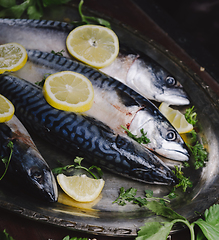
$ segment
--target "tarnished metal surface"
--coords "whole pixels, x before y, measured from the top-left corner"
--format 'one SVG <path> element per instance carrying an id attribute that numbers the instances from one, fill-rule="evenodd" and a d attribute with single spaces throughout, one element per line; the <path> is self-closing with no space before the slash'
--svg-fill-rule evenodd
<path id="1" fill-rule="evenodd" d="M 120 187 L 128 188 L 133 187 L 137 188 L 140 196 L 144 196 L 144 190 L 149 189 L 153 190 L 156 196 L 164 196 L 170 191 L 169 187 L 148 185 L 123 178 L 104 171 L 104 177 L 106 184 L 100 197 L 93 205 L 87 204 L 83 204 L 79 205 L 73 201 L 69 201 L 64 197 L 65 204 L 60 202 L 53 204 L 46 204 L 38 201 L 25 193 L 13 187 L 0 185 L 0 207 L 4 208 L 35 220 L 71 229 L 109 236 L 131 237 L 136 236 L 138 228 L 148 221 L 155 217 L 146 209 L 142 209 L 132 204 L 122 207 L 112 203 L 118 196 Z M 219 124 L 218 99 L 211 91 L 208 86 L 180 61 L 163 48 L 152 41 L 137 34 L 131 29 L 117 22 L 111 25 L 119 37 L 120 41 L 135 49 L 140 50 L 144 52 L 176 76 L 184 87 L 197 111 L 201 130 L 199 135 L 209 152 L 208 163 L 204 169 L 197 171 L 191 169 L 186 171 L 186 175 L 190 177 L 194 184 L 193 188 L 186 193 L 181 193 L 176 199 L 171 202 L 171 207 L 188 219 L 191 220 L 195 218 L 195 212 L 202 212 L 211 205 L 217 202 L 219 195 L 219 178 L 218 174 L 219 170 L 218 166 L 219 162 Z M 47 161 L 51 168 L 57 167 L 59 161 L 68 164 L 72 163 L 73 157 L 66 154 L 54 148 L 43 140 L 33 136 L 36 144 L 43 156 Z M 58 20 L 63 20 L 63 16 L 72 20 L 74 19 L 73 14 L 77 14 L 75 8 L 62 8 L 59 12 L 60 19 L 57 19 L 56 12 L 48 13 L 47 19 Z"/>

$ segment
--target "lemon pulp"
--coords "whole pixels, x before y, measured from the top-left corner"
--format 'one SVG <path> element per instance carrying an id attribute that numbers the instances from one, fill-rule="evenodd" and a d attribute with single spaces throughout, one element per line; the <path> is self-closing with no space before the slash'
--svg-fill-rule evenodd
<path id="1" fill-rule="evenodd" d="M 57 180 L 60 186 L 66 194 L 75 200 L 79 202 L 89 202 L 93 201 L 98 197 L 102 190 L 104 186 L 105 182 L 103 179 L 94 179 L 90 178 L 85 175 L 77 176 L 65 176 L 64 174 L 61 174 L 57 175 Z"/>
<path id="2" fill-rule="evenodd" d="M 27 60 L 27 53 L 25 48 L 21 45 L 17 43 L 8 43 L 6 44 L 0 45 L 0 74 L 5 72 L 6 71 L 16 71 L 22 68 L 25 64 Z"/>
<path id="3" fill-rule="evenodd" d="M 15 110 L 13 105 L 8 99 L 1 95 L 0 96 L 0 122 L 4 122 L 8 121 L 13 117 L 14 113 Z"/>
<path id="4" fill-rule="evenodd" d="M 176 110 L 170 107 L 169 106 L 168 104 L 163 102 L 159 107 L 160 112 L 164 115 L 175 128 L 178 132 L 180 134 L 186 133 L 190 132 L 193 128 L 193 125 L 187 122 L 184 115 L 178 110 Z"/>
<path id="5" fill-rule="evenodd" d="M 69 71 L 59 72 L 48 76 L 44 84 L 43 88 L 44 96 L 48 103 L 54 107 L 58 109 L 63 110 L 77 112 L 82 112 L 86 111 L 90 109 L 93 103 L 94 93 L 92 83 L 85 77 L 81 74 Z"/>
<path id="6" fill-rule="evenodd" d="M 71 31 L 66 40 L 66 45 L 69 52 L 72 56 L 81 61 L 89 65 L 97 68 L 101 68 L 105 67 L 109 65 L 114 61 L 118 54 L 119 50 L 119 43 L 117 35 L 110 29 L 102 26 L 96 25 L 84 25 L 78 27 Z"/>

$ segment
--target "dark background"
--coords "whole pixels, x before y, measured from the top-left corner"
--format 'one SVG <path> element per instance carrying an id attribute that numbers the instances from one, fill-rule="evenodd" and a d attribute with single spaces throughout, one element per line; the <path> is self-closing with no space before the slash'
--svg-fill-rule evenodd
<path id="1" fill-rule="evenodd" d="M 152 21 L 156 23 L 169 38 L 173 40 L 172 44 L 176 44 L 198 64 L 219 84 L 219 49 L 218 45 L 219 39 L 219 0 L 187 0 L 181 1 L 165 0 L 133 0 L 152 20 Z M 162 36 L 155 39 L 158 42 L 163 41 Z M 168 49 L 173 52 L 171 44 Z"/>
<path id="2" fill-rule="evenodd" d="M 194 41 L 199 42 L 215 59 L 219 59 L 219 0 L 193 0 L 195 1 L 187 0 L 180 1 L 172 0 L 155 0 L 156 3 L 161 6 L 166 13 L 178 23 L 182 30 L 183 30 L 193 37 Z"/>

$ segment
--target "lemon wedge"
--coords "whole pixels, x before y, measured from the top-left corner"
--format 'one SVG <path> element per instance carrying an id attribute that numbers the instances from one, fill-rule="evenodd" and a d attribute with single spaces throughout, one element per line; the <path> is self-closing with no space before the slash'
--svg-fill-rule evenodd
<path id="1" fill-rule="evenodd" d="M 21 45 L 17 43 L 8 43 L 6 44 L 0 45 L 0 74 L 5 72 L 6 71 L 16 71 L 22 68 L 25 64 L 27 60 L 27 53 L 25 48 Z"/>
<path id="2" fill-rule="evenodd" d="M 72 56 L 81 61 L 93 67 L 98 68 L 102 68 L 107 66 L 111 64 L 116 58 L 118 54 L 119 50 L 119 43 L 117 35 L 109 28 L 97 25 L 84 25 L 78 27 L 71 31 L 66 40 L 66 45 L 69 52 Z"/>
<path id="3" fill-rule="evenodd" d="M 178 132 L 180 134 L 186 133 L 190 132 L 193 128 L 193 125 L 187 122 L 184 115 L 178 110 L 176 110 L 170 107 L 169 106 L 168 104 L 163 102 L 159 107 L 160 112 L 164 115 L 175 128 Z"/>
<path id="4" fill-rule="evenodd" d="M 58 174 L 57 176 L 57 180 L 60 186 L 65 193 L 69 196 L 75 200 L 79 202 L 89 202 L 93 201 L 98 197 L 102 190 L 104 186 L 105 182 L 103 179 L 94 179 L 90 178 L 85 175 L 75 176 L 66 176 L 63 174 Z"/>
<path id="5" fill-rule="evenodd" d="M 8 99 L 1 95 L 0 96 L 0 121 L 1 123 L 4 122 L 8 121 L 13 117 L 14 113 L 15 110 L 13 105 Z"/>
<path id="6" fill-rule="evenodd" d="M 44 97 L 49 104 L 55 108 L 62 110 L 77 112 L 84 112 L 90 109 L 93 103 L 94 93 L 93 87 L 91 82 L 86 77 L 81 74 L 69 71 L 63 71 L 51 75 L 46 78 L 43 88 Z"/>

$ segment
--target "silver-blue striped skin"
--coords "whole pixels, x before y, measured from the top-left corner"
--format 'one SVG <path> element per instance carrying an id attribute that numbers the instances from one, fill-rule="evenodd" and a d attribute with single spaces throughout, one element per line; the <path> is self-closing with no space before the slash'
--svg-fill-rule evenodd
<path id="1" fill-rule="evenodd" d="M 142 127 L 150 140 L 150 143 L 143 146 L 167 158 L 179 161 L 187 161 L 189 157 L 188 151 L 186 145 L 181 137 L 169 122 L 151 102 L 139 94 L 122 83 L 97 70 L 76 61 L 49 53 L 43 52 L 36 50 L 27 50 L 28 54 L 28 61 L 24 67 L 15 74 L 20 77 L 32 82 L 36 82 L 43 79 L 44 74 L 49 73 L 53 73 L 61 71 L 74 71 L 82 74 L 88 78 L 92 83 L 94 90 L 94 103 L 91 109 L 85 113 L 87 115 L 103 122 L 120 135 L 126 135 L 126 134 L 121 126 L 127 127 L 135 135 L 140 136 Z"/>
<path id="2" fill-rule="evenodd" d="M 41 88 L 27 81 L 11 75 L 6 75 L 2 74 L 0 77 L 0 93 L 12 101 L 16 109 L 16 114 L 26 128 L 39 135 L 44 139 L 65 151 L 75 155 L 83 157 L 94 164 L 109 169 L 109 170 L 127 177 L 148 183 L 159 184 L 174 185 L 177 181 L 171 170 L 154 154 L 133 140 L 115 133 L 113 130 L 103 123 L 89 116 L 58 110 L 49 105 L 44 98 Z"/>
<path id="3" fill-rule="evenodd" d="M 56 202 L 58 197 L 58 191 L 56 182 L 52 172 L 47 164 L 37 149 L 29 134 L 21 123 L 15 115 L 12 119 L 4 123 L 0 123 L 0 156 L 8 158 L 10 154 L 11 149 L 7 146 L 9 142 L 13 142 L 13 147 L 12 154 L 8 169 L 5 175 L 2 180 L 3 182 L 7 181 L 14 185 L 18 186 L 22 189 L 25 189 L 26 193 L 31 194 L 38 199 L 49 202 Z M 1 173 L 5 172 L 5 166 L 1 160 Z"/>
<path id="4" fill-rule="evenodd" d="M 148 99 L 160 102 L 166 102 L 173 105 L 188 105 L 190 102 L 187 95 L 178 81 L 171 74 L 145 54 L 132 51 L 127 51 L 127 49 L 120 46 L 120 52 L 116 60 L 108 67 L 101 69 L 101 71 L 115 78 L 134 89 Z M 56 21 L 37 20 L 15 19 L 0 19 L 0 44 L 11 42 L 18 42 L 28 49 L 37 49 L 42 51 L 51 52 L 53 49 L 56 53 L 64 49 L 64 56 L 71 58 L 66 48 L 66 39 L 70 31 L 76 27 L 73 25 Z"/>

